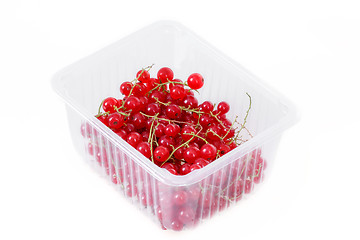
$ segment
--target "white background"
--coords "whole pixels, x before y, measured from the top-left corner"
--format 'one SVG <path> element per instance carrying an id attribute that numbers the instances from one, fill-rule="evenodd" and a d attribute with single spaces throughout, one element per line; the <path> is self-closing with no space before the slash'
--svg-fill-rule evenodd
<path id="1" fill-rule="evenodd" d="M 0 148 L 0 239 L 237 239 L 359 239 L 360 235 L 358 231 L 360 210 L 359 177 L 360 158 L 359 153 L 360 116 L 359 112 L 360 50 L 360 8 L 355 1 L 310 0 L 294 1 L 282 0 L 224 1 L 113 1 L 34 0 L 30 1 L 0 1 L 0 97 L 1 103 Z M 63 103 L 52 90 L 49 81 L 53 73 L 65 66 L 157 20 L 174 19 L 184 24 L 294 101 L 302 111 L 302 120 L 284 134 L 271 177 L 255 195 L 199 226 L 195 230 L 178 233 L 162 230 L 127 201 L 85 165 L 74 150 L 71 142 Z"/>

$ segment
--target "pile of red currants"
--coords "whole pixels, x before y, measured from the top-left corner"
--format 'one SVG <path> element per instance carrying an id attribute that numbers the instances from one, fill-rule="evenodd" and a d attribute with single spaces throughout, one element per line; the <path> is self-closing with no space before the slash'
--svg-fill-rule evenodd
<path id="1" fill-rule="evenodd" d="M 96 116 L 100 121 L 111 129 L 133 147 L 158 166 L 167 170 L 174 175 L 185 175 L 203 167 L 232 150 L 245 141 L 239 138 L 239 132 L 245 128 L 245 124 L 235 130 L 236 119 L 233 123 L 226 116 L 230 109 L 229 103 L 223 101 L 216 105 L 207 100 L 200 104 L 193 93 L 204 86 L 204 78 L 198 73 L 194 73 L 189 76 L 186 82 L 175 78 L 172 70 L 167 67 L 161 68 L 157 74 L 157 78 L 151 78 L 149 71 L 152 65 L 137 72 L 136 77 L 132 82 L 125 82 L 120 85 L 120 92 L 125 96 L 121 99 L 110 97 L 104 99 L 99 108 L 99 112 Z"/>
<path id="2" fill-rule="evenodd" d="M 249 94 L 250 104 L 242 123 L 238 123 L 236 118 L 232 123 L 226 116 L 230 109 L 229 103 L 221 102 L 216 105 L 208 101 L 198 104 L 198 100 L 194 97 L 194 93 L 204 85 L 204 78 L 198 73 L 191 74 L 185 82 L 174 78 L 173 70 L 165 67 L 159 70 L 156 78 L 151 78 L 149 72 L 152 65 L 139 71 L 133 81 L 121 83 L 120 92 L 125 96 L 121 99 L 110 97 L 103 100 L 99 107 L 97 118 L 134 148 L 155 164 L 175 175 L 184 175 L 202 168 L 247 141 L 243 136 L 253 137 L 245 125 L 251 106 L 251 98 Z M 200 181 L 182 186 L 171 186 L 157 180 L 113 143 L 88 122 L 84 122 L 81 126 L 81 133 L 84 138 L 88 153 L 91 159 L 95 159 L 116 186 L 120 186 L 125 195 L 129 198 L 134 199 L 143 207 L 149 210 L 158 220 L 164 229 L 180 230 L 194 226 L 200 221 L 211 216 L 217 212 L 242 199 L 243 195 L 252 192 L 254 185 L 262 181 L 267 163 L 263 158 L 261 149 L 256 149 L 236 159 L 232 163 L 222 167 Z"/>

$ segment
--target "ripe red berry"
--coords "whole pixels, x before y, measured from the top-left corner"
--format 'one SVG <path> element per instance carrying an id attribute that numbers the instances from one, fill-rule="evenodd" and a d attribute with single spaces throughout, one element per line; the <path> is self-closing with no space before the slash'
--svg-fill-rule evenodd
<path id="1" fill-rule="evenodd" d="M 112 97 L 107 97 L 109 98 L 106 98 L 103 102 L 102 106 L 104 111 L 107 112 L 114 113 L 116 111 L 114 107 L 115 106 L 117 106 L 117 101 L 118 103 L 117 99 L 116 99 Z"/>
<path id="2" fill-rule="evenodd" d="M 182 206 L 183 205 L 187 202 L 188 198 L 187 193 L 186 191 L 180 191 L 182 190 L 175 192 L 173 196 L 173 200 L 172 198 L 174 204 L 178 206 Z"/>
<path id="3" fill-rule="evenodd" d="M 182 138 L 185 142 L 191 139 L 192 138 L 194 137 L 192 136 L 196 134 L 196 130 L 191 126 L 184 126 L 182 130 L 181 131 L 181 136 Z"/>
<path id="4" fill-rule="evenodd" d="M 188 163 L 186 163 L 182 165 L 181 166 L 179 171 L 180 175 L 185 175 L 191 172 L 191 169 L 190 171 L 191 165 Z"/>
<path id="5" fill-rule="evenodd" d="M 184 85 L 176 85 L 170 89 L 170 94 L 171 98 L 175 100 L 182 99 L 186 96 L 185 90 L 183 86 Z"/>
<path id="6" fill-rule="evenodd" d="M 202 76 L 198 73 L 194 73 L 192 74 L 188 77 L 187 83 L 188 85 L 191 89 L 200 89 L 204 84 L 204 80 Z"/>
<path id="7" fill-rule="evenodd" d="M 124 116 L 117 112 L 110 114 L 108 118 L 108 124 L 110 128 L 116 129 L 120 129 L 124 124 Z"/>
<path id="8" fill-rule="evenodd" d="M 121 84 L 120 87 L 120 91 L 123 95 L 127 96 L 129 95 L 131 90 L 133 86 L 130 82 L 125 82 Z"/>
<path id="9" fill-rule="evenodd" d="M 198 101 L 194 96 L 188 95 L 183 101 L 183 105 L 188 108 L 194 108 L 198 107 Z"/>
<path id="10" fill-rule="evenodd" d="M 160 81 L 162 83 L 168 82 L 173 80 L 174 75 L 172 70 L 171 69 L 167 67 L 164 67 L 160 69 L 157 74 L 157 77 Z"/>
<path id="11" fill-rule="evenodd" d="M 215 146 L 211 144 L 205 144 L 201 147 L 200 151 L 201 157 L 205 159 L 206 160 L 211 161 L 215 159 L 217 152 L 217 150 Z"/>
<path id="12" fill-rule="evenodd" d="M 184 160 L 188 163 L 194 163 L 194 162 L 200 155 L 200 150 L 196 147 L 190 147 L 184 150 L 186 151 L 183 152 L 183 156 Z"/>
<path id="13" fill-rule="evenodd" d="M 165 162 L 168 158 L 170 154 L 169 151 L 166 147 L 163 146 L 159 146 L 155 148 L 153 155 L 155 160 L 159 162 Z"/>
<path id="14" fill-rule="evenodd" d="M 170 118 L 171 119 L 176 119 L 180 118 L 182 110 L 181 109 L 178 105 L 172 104 L 170 104 L 166 109 L 166 116 Z"/>
<path id="15" fill-rule="evenodd" d="M 173 148 L 175 144 L 175 142 L 173 138 L 169 136 L 165 135 L 164 135 L 160 137 L 158 141 L 158 144 L 162 146 L 166 147 L 170 150 L 172 151 Z"/>
<path id="16" fill-rule="evenodd" d="M 156 114 L 160 114 L 161 110 L 161 108 L 159 104 L 157 103 L 151 103 L 147 105 L 145 109 L 145 113 L 151 116 L 155 116 Z"/>
<path id="17" fill-rule="evenodd" d="M 132 146 L 133 146 L 135 149 L 140 142 L 141 144 L 142 138 L 142 137 L 139 133 L 135 132 L 131 132 L 127 137 L 127 142 Z"/>
<path id="18" fill-rule="evenodd" d="M 180 132 L 180 126 L 176 124 L 169 124 L 165 127 L 164 132 L 167 136 L 174 137 Z"/>
<path id="19" fill-rule="evenodd" d="M 210 113 L 212 110 L 213 112 L 214 106 L 210 101 L 205 101 L 199 106 L 199 110 L 204 112 L 206 113 Z"/>
<path id="20" fill-rule="evenodd" d="M 140 129 L 145 127 L 146 119 L 146 117 L 142 114 L 139 112 L 136 113 L 130 116 L 131 121 L 133 125 L 134 125 L 136 129 Z"/>
<path id="21" fill-rule="evenodd" d="M 230 105 L 226 102 L 222 101 L 224 102 L 220 102 L 217 107 L 218 112 L 222 113 L 220 114 L 225 114 L 229 112 L 230 108 Z"/>
<path id="22" fill-rule="evenodd" d="M 150 79 L 150 73 L 147 71 L 143 69 L 144 70 L 139 70 L 136 75 L 136 77 L 139 81 L 144 83 L 149 81 Z"/>
<path id="23" fill-rule="evenodd" d="M 141 107 L 141 103 L 139 99 L 138 98 L 134 96 L 132 96 L 128 97 L 125 101 L 125 102 L 124 106 L 127 111 L 131 110 L 132 113 L 138 112 L 139 111 Z"/>
<path id="24" fill-rule="evenodd" d="M 142 142 L 138 144 L 136 148 L 139 152 L 143 154 L 145 157 L 150 159 L 151 155 L 151 153 L 150 144 L 147 142 Z"/>

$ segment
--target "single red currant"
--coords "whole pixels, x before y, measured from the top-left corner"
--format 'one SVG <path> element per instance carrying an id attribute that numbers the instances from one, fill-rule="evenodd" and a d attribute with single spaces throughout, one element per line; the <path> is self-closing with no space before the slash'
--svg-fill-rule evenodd
<path id="1" fill-rule="evenodd" d="M 159 146 L 155 148 L 153 155 L 155 160 L 159 162 L 165 162 L 168 158 L 170 154 L 169 151 L 166 147 L 163 146 Z"/>
<path id="2" fill-rule="evenodd" d="M 150 144 L 147 142 L 142 142 L 138 144 L 136 148 L 139 152 L 143 154 L 145 157 L 150 159 L 151 155 L 151 153 Z"/>
<path id="3" fill-rule="evenodd" d="M 182 110 L 181 109 L 178 105 L 172 104 L 170 104 L 166 109 L 166 116 L 167 116 L 171 119 L 176 119 L 180 118 Z"/>
<path id="4" fill-rule="evenodd" d="M 108 124 L 110 128 L 116 129 L 120 129 L 124 124 L 124 116 L 117 112 L 110 114 L 108 118 Z"/>
<path id="5" fill-rule="evenodd" d="M 169 124 L 165 127 L 164 132 L 167 136 L 174 137 L 180 132 L 180 126 L 176 124 Z"/>
<path id="6" fill-rule="evenodd" d="M 139 99 L 138 98 L 134 96 L 132 96 L 128 97 L 125 101 L 125 102 L 124 106 L 126 110 L 131 110 L 133 114 L 134 113 L 139 111 L 141 107 L 141 103 Z"/>
<path id="7" fill-rule="evenodd" d="M 164 67 L 160 69 L 157 74 L 157 77 L 160 81 L 162 83 L 168 82 L 173 80 L 174 75 L 172 70 L 171 69 L 167 67 Z"/>
<path id="8" fill-rule="evenodd" d="M 125 82 L 121 84 L 120 87 L 120 91 L 123 95 L 128 96 L 129 96 L 130 93 L 133 86 L 132 83 L 128 82 Z"/>
<path id="9" fill-rule="evenodd" d="M 194 73 L 192 74 L 188 77 L 187 83 L 188 85 L 191 89 L 200 89 L 204 84 L 204 80 L 202 76 L 198 73 Z"/>
<path id="10" fill-rule="evenodd" d="M 139 70 L 136 75 L 136 77 L 139 81 L 144 83 L 149 81 L 150 79 L 150 73 L 147 71 L 143 69 L 141 70 Z"/>
<path id="11" fill-rule="evenodd" d="M 115 113 L 114 112 L 116 111 L 114 107 L 115 106 L 117 106 L 117 101 L 118 103 L 117 99 L 116 99 L 112 97 L 110 97 L 106 98 L 103 102 L 102 107 L 105 112 Z"/>
<path id="12" fill-rule="evenodd" d="M 220 114 L 225 114 L 229 112 L 230 108 L 230 105 L 226 102 L 223 101 L 219 103 L 217 107 L 218 112 L 222 113 Z"/>
<path id="13" fill-rule="evenodd" d="M 194 162 L 200 155 L 200 150 L 196 147 L 190 147 L 184 150 L 186 151 L 183 152 L 183 156 L 184 160 L 188 163 L 194 163 Z"/>
<path id="14" fill-rule="evenodd" d="M 127 137 L 127 142 L 132 146 L 133 146 L 135 149 L 140 142 L 141 144 L 142 138 L 142 137 L 139 133 L 135 132 L 131 132 Z"/>
<path id="15" fill-rule="evenodd" d="M 215 159 L 217 152 L 217 150 L 215 146 L 211 144 L 204 144 L 201 148 L 200 150 L 201 154 L 200 154 L 202 158 L 204 158 L 206 160 L 211 161 Z"/>

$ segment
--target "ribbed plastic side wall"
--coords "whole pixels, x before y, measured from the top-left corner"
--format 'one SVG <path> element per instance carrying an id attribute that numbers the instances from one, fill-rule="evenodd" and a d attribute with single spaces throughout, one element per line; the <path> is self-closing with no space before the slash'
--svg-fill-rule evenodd
<path id="1" fill-rule="evenodd" d="M 180 230 L 193 227 L 203 220 L 211 217 L 217 213 L 238 202 L 248 195 L 252 193 L 259 183 L 263 182 L 264 178 L 268 169 L 268 162 L 273 156 L 277 146 L 278 138 L 275 138 L 271 141 L 240 157 L 235 161 L 223 167 L 199 182 L 188 186 L 171 186 L 161 182 L 156 179 L 135 162 L 132 158 L 127 155 L 112 141 L 108 139 L 97 129 L 83 120 L 77 122 L 78 136 L 82 135 L 81 140 L 82 148 L 80 151 L 85 159 L 95 168 L 101 172 L 115 188 L 134 204 L 145 211 L 165 229 Z M 70 125 L 74 125 L 73 121 Z"/>

